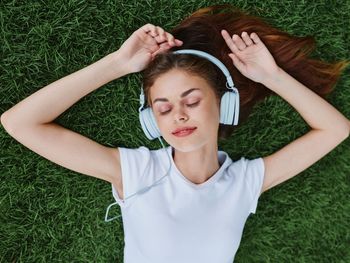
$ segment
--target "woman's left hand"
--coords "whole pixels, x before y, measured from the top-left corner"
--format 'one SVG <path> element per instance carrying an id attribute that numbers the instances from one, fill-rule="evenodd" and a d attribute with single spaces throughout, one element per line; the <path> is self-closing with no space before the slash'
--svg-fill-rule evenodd
<path id="1" fill-rule="evenodd" d="M 228 54 L 233 61 L 235 67 L 246 77 L 256 82 L 263 83 L 268 79 L 273 77 L 276 73 L 277 74 L 280 68 L 276 63 L 273 57 L 267 48 L 264 44 L 260 39 L 257 34 L 253 32 L 250 36 L 246 32 L 242 32 L 242 38 L 235 34 L 231 38 L 227 31 L 223 29 L 221 33 L 232 53 Z"/>

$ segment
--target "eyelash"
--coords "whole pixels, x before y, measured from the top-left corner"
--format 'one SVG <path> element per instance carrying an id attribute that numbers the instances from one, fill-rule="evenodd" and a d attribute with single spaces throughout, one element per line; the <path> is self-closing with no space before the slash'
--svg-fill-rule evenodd
<path id="1" fill-rule="evenodd" d="M 192 108 L 193 107 L 197 106 L 199 104 L 199 100 L 198 102 L 191 104 L 187 104 L 187 106 Z M 160 112 L 160 115 L 165 115 L 169 112 L 171 111 L 169 109 L 168 111 L 162 112 Z"/>

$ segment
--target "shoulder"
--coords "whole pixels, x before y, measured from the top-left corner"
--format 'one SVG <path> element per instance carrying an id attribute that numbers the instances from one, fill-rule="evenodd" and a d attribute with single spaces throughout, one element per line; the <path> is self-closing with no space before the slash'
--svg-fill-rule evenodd
<path id="1" fill-rule="evenodd" d="M 245 173 L 249 172 L 249 173 L 257 171 L 260 171 L 264 164 L 263 159 L 262 157 L 251 158 L 241 157 L 239 161 L 240 163 L 240 164 L 244 170 Z"/>
<path id="2" fill-rule="evenodd" d="M 122 147 L 118 147 L 119 149 L 120 155 L 120 159 L 121 163 L 128 163 L 131 165 L 135 165 L 139 166 L 144 164 L 148 164 L 151 162 L 156 161 L 165 157 L 165 154 L 167 150 L 162 148 L 153 150 L 145 146 L 141 146 L 132 148 Z"/>
<path id="3" fill-rule="evenodd" d="M 229 167 L 230 173 L 234 175 L 243 180 L 247 180 L 248 177 L 253 178 L 258 176 L 264 173 L 264 162 L 262 157 L 252 158 L 250 158 L 243 156 L 235 160 L 233 160 Z"/>
<path id="4" fill-rule="evenodd" d="M 231 165 L 237 167 L 235 168 L 239 167 L 243 173 L 246 172 L 247 169 L 249 169 L 249 172 L 253 167 L 253 169 L 261 167 L 261 166 L 263 163 L 263 159 L 262 157 L 250 158 L 243 156 L 235 160 L 233 160 Z"/>
<path id="5" fill-rule="evenodd" d="M 139 158 L 143 158 L 148 156 L 149 155 L 150 155 L 151 150 L 148 148 L 144 146 L 140 146 L 138 147 L 129 148 L 127 147 L 118 147 L 120 153 L 121 159 L 121 161 L 126 160 L 126 158 L 132 158 L 130 157 Z"/>

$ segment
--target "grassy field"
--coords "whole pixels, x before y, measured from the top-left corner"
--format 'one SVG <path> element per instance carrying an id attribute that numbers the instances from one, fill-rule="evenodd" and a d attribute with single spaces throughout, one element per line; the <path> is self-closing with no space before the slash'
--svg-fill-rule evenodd
<path id="1" fill-rule="evenodd" d="M 123 228 L 121 219 L 108 223 L 104 222 L 105 208 L 113 201 L 110 184 L 100 180 L 71 171 L 47 160 L 16 141 L 1 126 L 0 133 L 1 150 L 0 155 L 0 262 L 122 262 L 124 241 Z M 147 23 L 158 25 L 168 31 L 186 16 L 199 8 L 218 3 L 214 1 L 56 1 L 13 1 L 3 0 L 0 5 L 1 36 L 0 113 L 5 111 L 39 89 L 94 62 L 119 48 L 124 41 L 137 29 Z M 265 192 L 260 198 L 256 214 L 248 218 L 235 262 L 350 262 L 350 148 L 348 139 L 318 162 L 292 179 Z M 112 81 L 79 101 L 57 118 L 55 122 L 105 145 L 111 146 L 136 147 L 143 145 L 153 149 L 161 148 L 159 141 L 148 141 L 141 129 L 138 118 L 140 74 L 130 74 L 120 79 Z M 277 27 L 299 36 L 314 35 L 317 42 L 317 48 L 312 56 L 331 62 L 350 58 L 350 1 L 277 1 L 239 0 L 230 2 L 253 14 L 261 16 Z M 258 104 L 247 122 L 243 125 L 228 139 L 219 141 L 219 147 L 229 153 L 233 161 L 243 156 L 251 158 L 269 155 L 307 132 L 309 127 L 297 112 L 283 99 L 277 96 L 269 98 Z M 350 119 L 350 75 L 347 67 L 328 101 Z M 113 208 L 113 214 L 120 214 L 120 208 Z"/>

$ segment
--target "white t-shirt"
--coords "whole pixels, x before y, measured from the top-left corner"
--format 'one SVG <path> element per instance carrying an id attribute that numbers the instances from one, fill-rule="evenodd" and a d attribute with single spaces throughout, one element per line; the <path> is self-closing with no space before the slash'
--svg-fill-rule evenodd
<path id="1" fill-rule="evenodd" d="M 218 150 L 220 169 L 204 183 L 196 184 L 184 177 L 177 168 L 172 157 L 173 148 L 170 146 L 156 150 L 151 150 L 142 146 L 138 148 L 127 148 L 119 147 L 121 162 L 124 200 L 120 199 L 116 190 L 112 184 L 112 192 L 121 209 L 124 229 L 124 263 L 200 263 L 232 263 L 240 242 L 245 223 L 250 213 L 255 213 L 259 196 L 262 186 L 265 166 L 262 157 L 250 160 L 243 157 L 233 162 L 226 152 Z M 169 159 L 165 151 L 170 155 L 171 169 L 169 174 L 149 190 L 125 199 L 142 188 L 149 186 L 165 175 L 169 167 Z"/>

